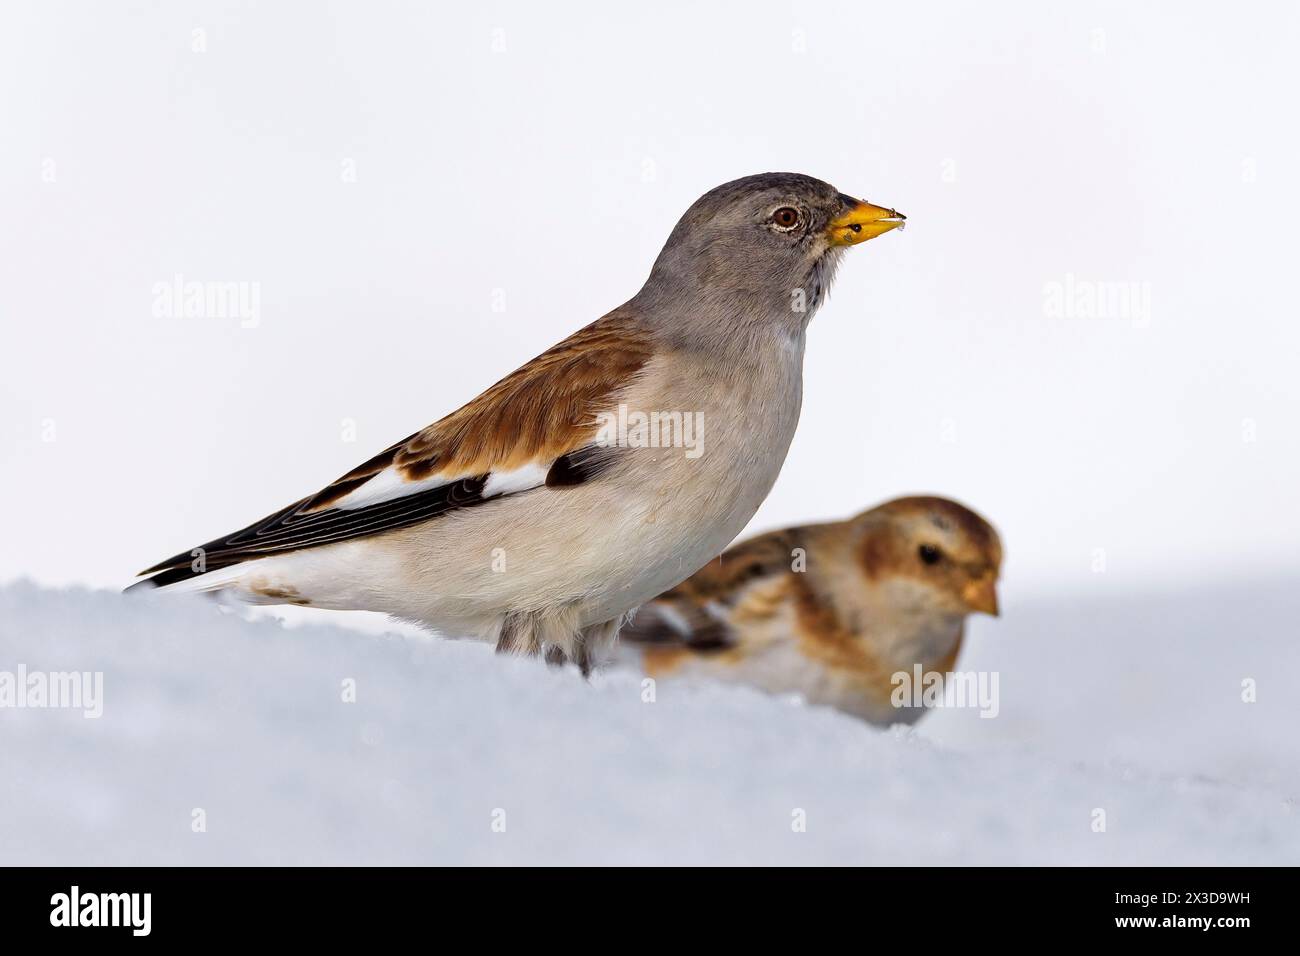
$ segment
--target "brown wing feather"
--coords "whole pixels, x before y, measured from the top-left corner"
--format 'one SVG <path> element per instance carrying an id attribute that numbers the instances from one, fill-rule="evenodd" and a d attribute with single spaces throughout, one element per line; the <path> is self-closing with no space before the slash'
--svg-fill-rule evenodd
<path id="1" fill-rule="evenodd" d="M 391 465 L 397 466 L 407 480 L 420 480 L 437 474 L 473 475 L 513 469 L 534 461 L 550 461 L 589 443 L 596 432 L 594 414 L 646 364 L 654 350 L 646 332 L 616 311 L 577 332 L 490 387 L 471 402 L 344 475 L 313 498 L 312 508 L 327 507 Z"/>
<path id="2" fill-rule="evenodd" d="M 612 394 L 625 386 L 646 363 L 654 350 L 647 334 L 629 320 L 615 313 L 581 330 L 489 388 L 477 399 L 409 439 L 397 453 L 396 463 L 412 481 L 436 473 L 472 474 L 517 468 L 533 461 L 549 461 L 589 443 L 596 433 L 595 412 L 607 404 Z"/>
<path id="3" fill-rule="evenodd" d="M 606 461 L 580 452 L 592 443 L 598 428 L 595 415 L 629 384 L 654 351 L 648 334 L 617 311 L 579 331 L 492 386 L 464 407 L 370 459 L 318 492 L 239 531 L 203 545 L 205 571 L 278 552 L 291 551 L 401 527 L 482 502 L 482 487 L 493 470 L 511 470 L 533 462 L 546 465 L 559 460 L 564 466 L 552 487 L 576 484 L 597 474 Z M 331 506 L 389 467 L 397 467 L 405 479 L 415 481 L 442 474 L 452 480 L 448 484 L 363 507 L 342 510 Z M 187 551 L 150 567 L 141 574 L 169 573 L 167 584 L 191 575 L 192 553 Z"/>

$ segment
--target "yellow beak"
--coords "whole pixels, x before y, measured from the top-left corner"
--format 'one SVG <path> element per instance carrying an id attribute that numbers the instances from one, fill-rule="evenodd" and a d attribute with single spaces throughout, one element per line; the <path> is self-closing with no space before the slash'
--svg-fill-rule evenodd
<path id="1" fill-rule="evenodd" d="M 865 202 L 859 202 L 855 207 L 829 223 L 826 229 L 827 238 L 833 246 L 848 246 L 863 242 L 903 226 L 906 217 L 895 210 L 878 206 Z"/>
<path id="2" fill-rule="evenodd" d="M 969 582 L 962 588 L 961 597 L 972 611 L 983 612 L 997 617 L 999 613 L 998 600 L 996 590 L 996 579 L 990 575 Z"/>

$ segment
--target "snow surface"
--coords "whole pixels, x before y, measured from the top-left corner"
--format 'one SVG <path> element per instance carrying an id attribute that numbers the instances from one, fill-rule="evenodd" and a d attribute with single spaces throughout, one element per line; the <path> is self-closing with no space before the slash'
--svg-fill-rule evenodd
<path id="1" fill-rule="evenodd" d="M 52 591 L 23 583 L 0 588 L 0 670 L 104 671 L 104 714 L 96 721 L 74 711 L 0 709 L 0 862 L 7 864 L 646 863 L 951 864 L 1300 864 L 1300 781 L 1294 739 L 1300 713 L 1293 620 L 1297 601 L 1281 586 L 1256 593 L 1026 606 L 978 624 L 960 666 L 998 669 L 1002 712 L 992 721 L 954 710 L 930 715 L 914 731 L 880 730 L 843 715 L 735 687 L 660 683 L 654 703 L 643 702 L 640 676 L 623 671 L 599 675 L 590 683 L 531 661 L 497 658 L 486 645 L 356 632 L 342 627 L 248 619 L 203 600 L 133 600 L 105 591 Z M 1240 701 L 1240 680 L 1258 679 L 1258 703 Z M 1091 830 L 1094 807 L 1106 810 L 1106 832 Z M 342 702 L 343 681 L 356 680 L 357 702 Z M 206 833 L 190 828 L 195 807 L 206 814 Z"/>

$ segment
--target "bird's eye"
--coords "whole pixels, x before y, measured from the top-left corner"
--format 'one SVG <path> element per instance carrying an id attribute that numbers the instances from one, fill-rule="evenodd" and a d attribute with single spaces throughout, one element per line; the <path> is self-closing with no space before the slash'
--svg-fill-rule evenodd
<path id="1" fill-rule="evenodd" d="M 918 550 L 919 557 L 926 565 L 933 565 L 939 562 L 942 556 L 941 551 L 935 546 L 928 544 L 921 544 Z"/>
<path id="2" fill-rule="evenodd" d="M 800 216 L 798 210 L 793 207 L 786 206 L 776 209 L 772 214 L 772 221 L 778 227 L 784 230 L 790 230 L 794 228 L 799 224 Z"/>

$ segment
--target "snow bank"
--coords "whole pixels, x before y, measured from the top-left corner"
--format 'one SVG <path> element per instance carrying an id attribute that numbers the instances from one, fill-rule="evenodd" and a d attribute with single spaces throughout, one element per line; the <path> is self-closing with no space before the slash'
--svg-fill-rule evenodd
<path id="1" fill-rule="evenodd" d="M 1051 616 L 1024 612 L 1021 632 L 997 622 L 973 644 L 968 661 L 993 660 L 1003 668 L 1002 713 L 994 721 L 948 712 L 923 720 L 920 732 L 881 731 L 844 716 L 737 688 L 659 684 L 656 702 L 646 703 L 638 675 L 602 674 L 591 683 L 533 662 L 498 658 L 484 645 L 363 634 L 337 627 L 246 620 L 205 601 L 129 600 L 108 592 L 52 591 L 21 583 L 0 589 L 0 671 L 102 671 L 103 716 L 89 720 L 75 710 L 0 709 L 0 856 L 8 864 L 657 863 L 919 864 L 924 863 L 1300 863 L 1300 819 L 1286 795 L 1296 778 L 1269 770 L 1296 723 L 1296 699 L 1269 706 L 1266 677 L 1281 683 L 1279 650 L 1263 655 L 1260 703 L 1232 705 L 1261 724 L 1257 740 L 1209 740 L 1197 765 L 1195 745 L 1148 769 L 1136 744 L 1127 764 L 1106 750 L 1112 727 L 1132 718 L 1132 668 L 1116 660 L 1109 685 L 1100 678 L 1106 654 L 1142 659 L 1134 632 L 1076 640 L 1081 623 L 1036 634 Z M 1171 689 L 1145 687 L 1158 732 L 1127 728 L 1151 753 L 1182 730 L 1197 735 L 1185 667 Z M 1207 663 L 1235 687 L 1239 668 Z M 1056 733 L 1050 727 L 1081 722 L 1098 729 Z M 1106 813 L 1106 831 L 1092 831 L 1094 808 Z M 355 682 L 356 702 L 343 701 L 348 680 Z M 1153 640 L 1163 654 L 1177 635 Z M 194 832 L 197 809 L 207 829 Z"/>

